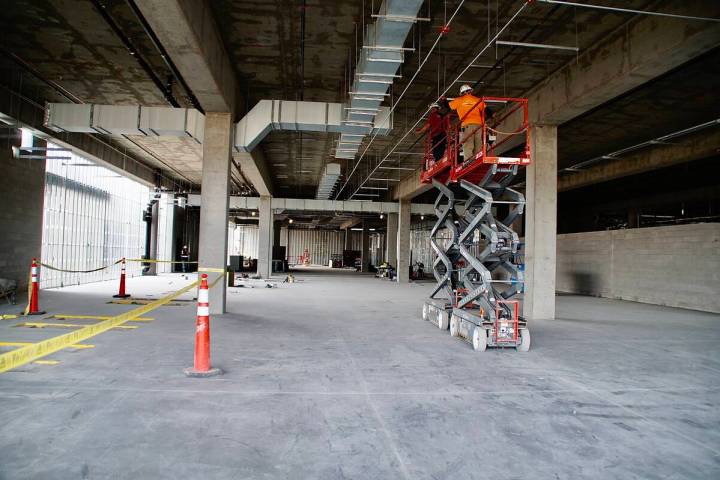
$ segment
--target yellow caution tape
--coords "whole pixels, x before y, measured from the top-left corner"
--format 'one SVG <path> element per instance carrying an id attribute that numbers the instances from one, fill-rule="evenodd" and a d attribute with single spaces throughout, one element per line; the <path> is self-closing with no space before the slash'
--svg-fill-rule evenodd
<path id="1" fill-rule="evenodd" d="M 139 307 L 99 323 L 86 326 L 77 330 L 8 352 L 0 355 L 0 373 L 13 369 L 41 358 L 92 337 L 140 316 L 157 308 L 199 285 L 199 281 L 195 281 L 179 290 L 150 304 Z"/>
<path id="2" fill-rule="evenodd" d="M 0 316 L 0 320 L 3 320 L 14 319 L 18 318 L 18 315 L 12 314 L 1 314 Z"/>

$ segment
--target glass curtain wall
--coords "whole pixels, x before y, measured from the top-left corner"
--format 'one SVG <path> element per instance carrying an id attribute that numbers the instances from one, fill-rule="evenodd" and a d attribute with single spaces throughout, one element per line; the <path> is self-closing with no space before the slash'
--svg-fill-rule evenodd
<path id="1" fill-rule="evenodd" d="M 144 253 L 145 233 L 145 224 L 142 219 L 142 212 L 149 199 L 149 188 L 98 165 L 83 157 L 63 151 L 59 152 L 49 151 L 47 160 L 42 245 L 42 262 L 65 270 L 89 270 L 113 263 L 122 257 L 139 258 Z M 45 268 L 41 269 L 40 288 L 48 288 L 79 284 L 120 278 L 118 265 L 101 271 L 89 273 L 75 273 L 61 272 Z M 140 275 L 142 267 L 139 262 L 129 262 L 126 270 L 129 276 Z M 55 159 L 51 157 L 72 157 L 69 159 Z M 49 142 L 47 147 L 57 147 Z"/>

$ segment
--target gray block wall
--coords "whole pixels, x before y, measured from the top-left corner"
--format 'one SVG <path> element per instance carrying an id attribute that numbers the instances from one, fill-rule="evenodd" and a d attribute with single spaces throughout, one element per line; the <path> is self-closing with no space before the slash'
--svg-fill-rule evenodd
<path id="1" fill-rule="evenodd" d="M 557 264 L 556 289 L 560 292 L 584 294 L 720 313 L 720 223 L 697 224 L 557 235 Z"/>
<path id="2" fill-rule="evenodd" d="M 26 290 L 30 264 L 33 257 L 40 258 L 42 233 L 45 175 L 45 160 L 20 160 L 13 158 L 10 146 L 5 142 L 0 148 L 0 163 L 1 167 L 0 182 L 0 278 L 7 278 L 17 280 L 21 290 Z M 44 146 L 44 142 L 40 143 L 36 140 L 35 146 Z M 24 300 L 18 297 L 18 304 Z"/>

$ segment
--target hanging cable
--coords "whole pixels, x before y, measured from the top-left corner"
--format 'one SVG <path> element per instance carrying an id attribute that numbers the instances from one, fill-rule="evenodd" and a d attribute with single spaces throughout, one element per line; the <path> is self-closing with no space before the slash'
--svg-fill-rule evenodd
<path id="1" fill-rule="evenodd" d="M 435 101 L 439 101 L 450 89 L 456 83 L 460 80 L 471 67 L 490 47 L 500 36 L 514 21 L 525 9 L 529 3 L 525 1 L 513 15 L 478 54 L 473 58 L 450 85 L 443 92 Z M 415 123 L 390 150 L 374 169 L 370 172 L 368 176 L 348 198 L 352 198 L 374 173 L 379 167 L 396 149 L 419 124 L 430 111 L 432 107 L 428 107 Z M 344 188 L 349 181 L 350 175 L 342 187 Z M 371 143 L 377 134 L 371 138 Z M 337 199 L 339 192 L 335 198 Z"/>

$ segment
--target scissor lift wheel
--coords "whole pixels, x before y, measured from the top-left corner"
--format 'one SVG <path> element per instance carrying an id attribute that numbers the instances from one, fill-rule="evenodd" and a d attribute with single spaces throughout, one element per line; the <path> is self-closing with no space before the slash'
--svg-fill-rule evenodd
<path id="1" fill-rule="evenodd" d="M 472 346 L 475 351 L 485 351 L 487 347 L 487 333 L 485 329 L 480 327 L 475 327 L 472 332 Z"/>
<path id="2" fill-rule="evenodd" d="M 519 329 L 520 340 L 520 344 L 516 346 L 517 351 L 525 352 L 529 351 L 531 344 L 531 337 L 530 332 L 528 328 Z"/>

